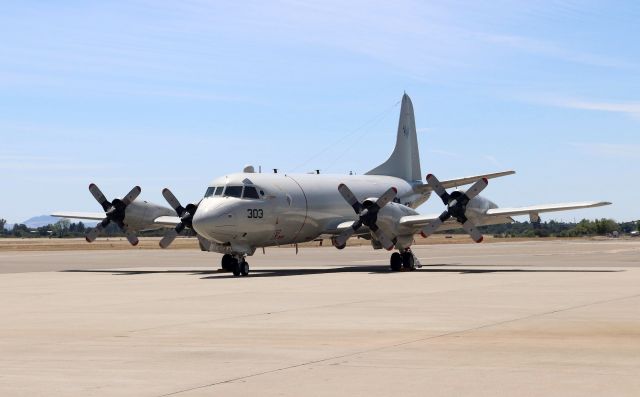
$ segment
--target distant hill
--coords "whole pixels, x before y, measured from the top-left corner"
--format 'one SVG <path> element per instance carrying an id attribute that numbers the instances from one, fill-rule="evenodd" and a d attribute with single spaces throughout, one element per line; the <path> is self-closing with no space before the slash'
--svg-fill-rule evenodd
<path id="1" fill-rule="evenodd" d="M 25 224 L 28 228 L 35 228 L 45 226 L 50 224 L 54 224 L 62 219 L 48 215 L 39 215 L 41 216 L 36 216 L 19 223 Z M 82 221 L 85 225 L 90 226 L 94 226 L 98 222 L 92 221 Z M 77 223 L 82 220 L 75 220 L 75 219 L 70 221 L 73 223 Z M 8 228 L 8 225 L 5 227 Z"/>
<path id="2" fill-rule="evenodd" d="M 48 215 L 42 215 L 33 217 L 19 223 L 24 224 L 30 228 L 35 228 L 44 226 L 58 222 L 61 219 Z"/>

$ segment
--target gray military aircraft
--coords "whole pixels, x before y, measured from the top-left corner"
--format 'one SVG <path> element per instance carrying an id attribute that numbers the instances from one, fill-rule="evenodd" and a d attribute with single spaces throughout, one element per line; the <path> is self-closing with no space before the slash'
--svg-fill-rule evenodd
<path id="1" fill-rule="evenodd" d="M 530 206 L 517 208 L 500 208 L 493 202 L 479 195 L 487 186 L 489 179 L 514 174 L 513 170 L 440 181 L 432 174 L 427 175 L 425 184 L 422 179 L 413 106 L 409 96 L 403 94 L 395 149 L 386 161 L 363 175 L 256 173 L 252 166 L 245 167 L 243 172 L 222 176 L 211 183 L 200 201 L 183 206 L 170 190 L 165 188 L 162 193 L 171 208 L 136 199 L 142 190 L 137 185 L 123 198 L 109 201 L 94 183 L 88 189 L 105 211 L 100 213 L 56 212 L 52 216 L 102 221 L 85 236 L 89 243 L 110 223 L 115 223 L 125 232 L 130 243 L 137 245 L 136 231 L 169 228 L 159 245 L 166 249 L 183 230 L 190 229 L 196 234 L 202 250 L 222 253 L 221 267 L 237 276 L 249 274 L 249 266 L 246 257 L 252 255 L 257 248 L 301 243 L 321 239 L 330 239 L 336 248 L 343 249 L 352 235 L 370 240 L 373 249 L 397 250 L 390 257 L 391 271 L 413 270 L 420 265 L 410 248 L 418 232 L 425 238 L 435 232 L 462 228 L 478 243 L 483 240 L 478 226 L 513 222 L 512 216 L 529 215 L 532 222 L 539 221 L 539 213 L 603 206 L 611 203 L 593 201 Z M 446 208 L 441 214 L 423 215 L 414 210 L 428 200 L 433 191 L 439 196 Z M 470 184 L 469 189 L 450 192 L 445 190 Z"/>

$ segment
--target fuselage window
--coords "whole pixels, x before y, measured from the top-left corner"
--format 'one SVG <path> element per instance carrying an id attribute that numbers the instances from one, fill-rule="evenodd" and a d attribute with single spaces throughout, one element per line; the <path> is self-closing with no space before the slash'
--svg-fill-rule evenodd
<path id="1" fill-rule="evenodd" d="M 252 186 L 245 186 L 244 189 L 243 198 L 255 199 L 259 199 L 259 197 L 256 188 Z"/>
<path id="2" fill-rule="evenodd" d="M 219 196 L 222 195 L 222 194 L 224 187 L 222 186 L 218 186 L 220 187 L 216 187 L 215 190 L 214 194 L 215 196 Z"/>
<path id="3" fill-rule="evenodd" d="M 233 197 L 240 198 L 242 195 L 242 186 L 227 186 L 225 190 L 224 195 L 226 197 Z"/>
<path id="4" fill-rule="evenodd" d="M 205 198 L 208 197 L 212 196 L 214 193 L 214 189 L 216 188 L 212 187 L 211 187 L 207 188 L 207 189 L 205 193 L 205 197 L 204 195 Z"/>

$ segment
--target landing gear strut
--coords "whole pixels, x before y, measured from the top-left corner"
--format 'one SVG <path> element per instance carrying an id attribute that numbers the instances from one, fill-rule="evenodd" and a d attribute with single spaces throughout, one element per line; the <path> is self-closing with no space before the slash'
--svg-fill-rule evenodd
<path id="1" fill-rule="evenodd" d="M 237 277 L 242 275 L 243 276 L 248 276 L 250 268 L 248 263 L 243 256 L 235 256 L 228 254 L 224 254 L 221 261 L 221 266 L 223 270 L 233 272 L 233 275 Z"/>
<path id="2" fill-rule="evenodd" d="M 391 255 L 390 262 L 390 267 L 391 271 L 399 271 L 403 269 L 407 271 L 412 271 L 417 268 L 415 259 L 412 253 L 408 248 L 402 252 L 395 252 Z"/>

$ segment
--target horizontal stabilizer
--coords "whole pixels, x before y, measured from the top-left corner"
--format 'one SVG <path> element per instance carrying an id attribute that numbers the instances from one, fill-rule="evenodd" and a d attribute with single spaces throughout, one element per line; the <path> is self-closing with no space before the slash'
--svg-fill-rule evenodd
<path id="1" fill-rule="evenodd" d="M 470 184 L 475 182 L 484 178 L 491 179 L 511 175 L 516 173 L 512 170 L 507 170 L 509 171 L 505 171 L 494 173 L 477 175 L 459 178 L 448 180 L 440 181 L 440 183 L 444 189 L 453 188 Z M 416 186 L 414 189 L 419 193 L 424 193 L 432 191 L 432 187 L 427 184 Z"/>

